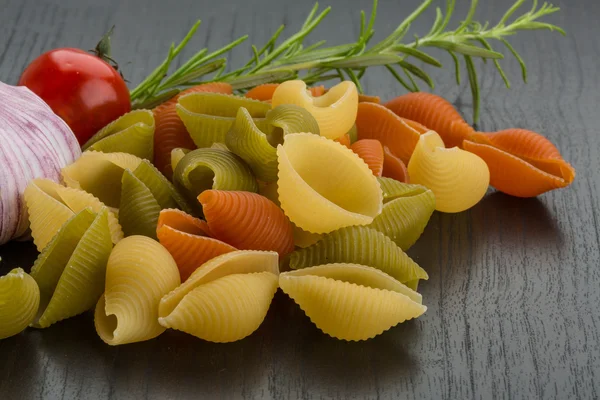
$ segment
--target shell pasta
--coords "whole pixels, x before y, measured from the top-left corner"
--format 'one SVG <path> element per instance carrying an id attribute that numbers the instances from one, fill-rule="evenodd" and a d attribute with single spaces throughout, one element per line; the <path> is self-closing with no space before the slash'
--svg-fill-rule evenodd
<path id="1" fill-rule="evenodd" d="M 282 209 L 294 224 L 306 231 L 314 233 L 326 233 L 345 226 L 356 225 L 367 225 L 380 213 L 382 205 L 382 196 L 378 181 L 364 161 L 349 149 L 338 143 L 319 136 L 308 134 L 292 134 L 286 136 L 284 144 L 277 149 L 279 164 L 278 194 Z"/>
<path id="2" fill-rule="evenodd" d="M 37 312 L 40 300 L 40 293 L 37 284 L 33 278 L 27 274 L 21 268 L 17 268 L 10 271 L 7 275 L 0 277 L 0 340 L 17 334 L 24 330 L 33 320 Z"/>
<path id="3" fill-rule="evenodd" d="M 421 304 L 421 297 L 409 288 L 396 281 L 391 277 L 373 268 L 354 264 L 328 264 L 291 272 L 282 273 L 279 278 L 280 286 L 304 311 L 314 324 L 326 334 L 339 339 L 351 341 L 367 340 L 381 333 L 399 323 L 422 315 L 428 309 Z"/>
<path id="4" fill-rule="evenodd" d="M 382 233 L 367 227 L 347 227 L 323 236 L 321 240 L 310 246 L 293 252 L 290 257 L 290 267 L 296 270 L 326 263 L 352 263 L 370 266 L 383 271 L 403 283 L 417 279 L 428 279 L 427 273 L 407 255 L 389 238 Z"/>
<path id="5" fill-rule="evenodd" d="M 350 81 L 345 81 L 333 87 L 322 96 L 313 97 L 307 89 L 305 82 L 298 80 L 287 81 L 278 86 L 273 94 L 272 103 L 274 107 L 284 104 L 290 104 L 297 105 L 305 109 L 311 113 L 318 123 L 321 135 L 331 139 L 336 139 L 347 133 L 352 127 L 355 122 L 358 104 L 358 93 L 355 84 Z"/>
<path id="6" fill-rule="evenodd" d="M 96 330 L 102 340 L 111 346 L 148 340 L 160 335 L 165 329 L 158 322 L 158 305 L 162 297 L 180 284 L 180 278 L 176 263 L 166 249 L 157 242 L 145 236 L 132 236 L 124 239 L 117 244 L 110 255 L 106 269 L 106 282 L 105 291 L 96 305 L 95 314 L 95 322 Z"/>
<path id="7" fill-rule="evenodd" d="M 219 342 L 230 342 L 242 339 L 255 331 L 264 319 L 278 286 L 278 257 L 276 252 L 244 251 L 235 251 L 215 258 L 198 269 L 179 287 L 161 299 L 159 310 L 159 323 L 165 327 L 180 330 L 208 341 Z"/>
<path id="8" fill-rule="evenodd" d="M 108 219 L 108 210 L 104 207 L 97 215 L 85 209 L 67 221 L 54 238 L 42 252 L 32 268 L 31 275 L 39 285 L 41 301 L 39 316 L 34 323 L 34 327 L 45 328 L 61 320 L 75 316 L 93 308 L 104 288 L 105 270 L 107 261 L 112 248 L 112 243 Z"/>

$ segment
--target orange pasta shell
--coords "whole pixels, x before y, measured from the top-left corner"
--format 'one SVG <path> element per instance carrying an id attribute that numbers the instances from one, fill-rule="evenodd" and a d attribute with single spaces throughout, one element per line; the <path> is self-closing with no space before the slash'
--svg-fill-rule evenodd
<path id="1" fill-rule="evenodd" d="M 267 83 L 255 87 L 248 91 L 244 96 L 255 100 L 264 101 L 270 102 L 276 89 L 280 85 L 277 83 Z M 326 91 L 324 86 L 318 86 L 312 87 L 310 89 L 312 96 L 317 97 L 323 95 Z"/>
<path id="2" fill-rule="evenodd" d="M 439 96 L 433 94 L 422 92 L 416 93 L 409 93 L 395 98 L 384 105 L 391 110 L 397 115 L 417 122 L 438 133 L 444 142 L 446 148 L 450 148 L 456 146 L 460 147 L 464 139 L 467 139 L 470 135 L 474 133 L 474 129 L 468 124 L 464 120 L 451 103 Z"/>
<path id="3" fill-rule="evenodd" d="M 418 141 L 421 133 L 423 133 L 428 129 L 413 121 L 409 121 L 399 117 L 387 108 L 379 104 L 367 102 L 359 103 L 356 124 L 358 135 L 358 139 L 377 139 L 382 145 L 390 147 L 388 148 L 406 164 L 407 164 Z"/>
<path id="4" fill-rule="evenodd" d="M 488 165 L 490 172 L 490 184 L 500 191 L 518 197 L 534 197 L 547 191 L 568 186 L 575 178 L 575 169 L 561 157 L 559 150 L 547 139 L 538 133 L 522 129 L 509 129 L 493 133 L 476 133 L 463 143 L 464 149 L 481 157 Z"/>
<path id="5" fill-rule="evenodd" d="M 183 123 L 177 114 L 176 107 L 179 97 L 186 94 L 198 92 L 210 92 L 228 94 L 232 94 L 232 88 L 229 83 L 215 82 L 196 86 L 183 91 L 166 102 L 153 109 L 153 113 L 155 120 L 154 147 L 154 165 L 168 178 L 172 178 L 171 157 L 171 151 L 176 148 L 196 149 L 196 147 L 188 133 Z"/>
<path id="6" fill-rule="evenodd" d="M 348 148 L 351 148 L 351 139 L 349 134 L 346 134 L 337 139 L 334 140 Z"/>
<path id="7" fill-rule="evenodd" d="M 384 153 L 384 159 L 382 175 L 384 177 L 391 178 L 404 183 L 409 183 L 409 178 L 408 171 L 406 166 L 399 157 L 395 156 L 390 149 L 386 146 L 383 147 Z"/>
<path id="8" fill-rule="evenodd" d="M 242 250 L 255 250 L 276 251 L 282 256 L 294 250 L 293 227 L 281 209 L 271 201 L 264 197 L 254 193 L 239 191 L 205 190 L 198 198 L 203 207 L 203 211 L 211 231 L 214 237 Z"/>
<path id="9" fill-rule="evenodd" d="M 368 102 L 380 104 L 380 97 L 378 96 L 374 96 L 362 94 L 359 94 L 358 99 L 359 103 L 362 102 Z"/>
<path id="10" fill-rule="evenodd" d="M 384 165 L 384 151 L 380 141 L 373 139 L 361 139 L 350 146 L 351 150 L 364 160 L 375 176 L 381 177 Z"/>
<path id="11" fill-rule="evenodd" d="M 216 239 L 207 236 L 208 232 L 208 226 L 206 222 L 191 216 L 179 210 L 167 209 L 161 211 L 157 228 L 157 236 L 159 241 L 169 252 L 173 257 L 178 267 L 182 281 L 184 281 L 199 267 L 214 257 L 237 250 L 235 247 Z"/>

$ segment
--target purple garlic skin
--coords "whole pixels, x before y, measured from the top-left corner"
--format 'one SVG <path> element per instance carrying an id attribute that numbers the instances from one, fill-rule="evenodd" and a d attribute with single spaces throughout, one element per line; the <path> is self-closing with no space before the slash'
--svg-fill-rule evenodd
<path id="1" fill-rule="evenodd" d="M 60 169 L 75 161 L 81 154 L 81 149 L 75 136 L 66 123 L 52 111 L 44 101 L 27 88 L 8 85 L 0 82 L 0 245 L 25 234 L 29 225 L 27 211 L 23 197 L 23 193 L 30 180 L 37 178 L 47 178 L 57 182 L 61 181 Z"/>

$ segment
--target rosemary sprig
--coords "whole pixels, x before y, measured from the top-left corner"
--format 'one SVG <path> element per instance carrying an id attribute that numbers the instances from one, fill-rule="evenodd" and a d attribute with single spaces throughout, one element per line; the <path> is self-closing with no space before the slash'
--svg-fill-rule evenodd
<path id="1" fill-rule="evenodd" d="M 453 59 L 457 85 L 461 82 L 460 58 L 463 58 L 473 98 L 474 112 L 474 122 L 478 121 L 480 101 L 479 84 L 475 59 L 491 60 L 509 89 L 511 84 L 499 61 L 505 57 L 493 47 L 492 42 L 501 43 L 520 64 L 523 81 L 527 82 L 527 68 L 523 59 L 506 38 L 522 31 L 533 30 L 555 30 L 565 35 L 564 31 L 555 25 L 540 20 L 544 17 L 557 12 L 559 8 L 547 3 L 539 5 L 537 0 L 532 0 L 532 8 L 517 17 L 512 17 L 528 0 L 517 0 L 505 13 L 496 25 L 482 24 L 473 19 L 479 0 L 473 0 L 464 20 L 453 30 L 448 27 L 455 10 L 455 0 L 448 0 L 444 11 L 436 7 L 436 16 L 429 33 L 408 43 L 403 41 L 410 29 L 411 23 L 430 7 L 434 0 L 426 0 L 402 21 L 392 33 L 376 44 L 369 46 L 374 30 L 378 0 L 374 0 L 373 8 L 367 22 L 365 12 L 360 13 L 360 32 L 357 41 L 348 44 L 326 47 L 323 40 L 304 48 L 303 41 L 323 20 L 330 11 L 329 7 L 320 12 L 318 2 L 312 9 L 299 31 L 277 44 L 285 26 L 280 26 L 266 44 L 260 48 L 252 46 L 253 57 L 243 66 L 223 75 L 227 59 L 218 57 L 242 43 L 248 36 L 242 37 L 218 50 L 210 53 L 205 49 L 200 50 L 171 75 L 167 75 L 171 63 L 187 43 L 198 28 L 199 21 L 177 47 L 173 44 L 165 61 L 147 78 L 130 92 L 134 107 L 145 107 L 159 103 L 177 93 L 178 88 L 208 82 L 219 81 L 231 83 L 235 89 L 240 91 L 267 82 L 277 82 L 299 77 L 309 84 L 335 79 L 351 79 L 361 91 L 360 80 L 369 66 L 384 66 L 400 84 L 410 91 L 418 91 L 417 78 L 433 89 L 434 82 L 427 72 L 414 63 L 418 60 L 431 67 L 442 68 L 441 62 L 426 52 L 429 47 L 446 50 Z M 211 78 L 205 79 L 207 75 L 217 72 Z"/>

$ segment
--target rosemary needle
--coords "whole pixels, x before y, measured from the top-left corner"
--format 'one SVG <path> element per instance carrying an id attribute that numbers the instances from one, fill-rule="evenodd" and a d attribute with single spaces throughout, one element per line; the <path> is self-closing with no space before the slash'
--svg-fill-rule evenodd
<path id="1" fill-rule="evenodd" d="M 505 57 L 493 47 L 493 43 L 501 43 L 518 62 L 521 68 L 523 81 L 527 82 L 527 69 L 524 60 L 506 38 L 521 31 L 536 30 L 549 30 L 566 34 L 560 27 L 540 20 L 558 11 L 558 7 L 545 3 L 538 7 L 538 0 L 533 0 L 531 8 L 517 17 L 513 17 L 528 0 L 518 0 L 505 12 L 496 25 L 491 26 L 472 20 L 479 0 L 471 0 L 471 6 L 461 23 L 454 30 L 448 27 L 455 10 L 455 0 L 447 0 L 445 11 L 436 7 L 436 16 L 429 33 L 408 43 L 403 41 L 410 29 L 411 23 L 418 18 L 430 7 L 433 0 L 426 0 L 402 21 L 392 33 L 376 44 L 368 46 L 373 35 L 377 12 L 377 0 L 374 1 L 368 22 L 364 12 L 360 13 L 360 34 L 355 42 L 326 48 L 324 40 L 305 48 L 302 42 L 325 18 L 330 11 L 329 7 L 320 12 L 318 2 L 312 9 L 299 31 L 277 44 L 285 26 L 281 25 L 263 47 L 252 46 L 252 58 L 243 66 L 223 75 L 226 59 L 217 57 L 236 47 L 246 40 L 244 36 L 217 50 L 209 53 L 208 49 L 201 49 L 178 69 L 168 76 L 168 72 L 172 61 L 180 53 L 199 27 L 199 20 L 177 47 L 173 44 L 165 61 L 131 92 L 131 99 L 136 109 L 159 104 L 178 92 L 178 89 L 197 84 L 219 81 L 231 83 L 236 90 L 242 90 L 267 82 L 277 82 L 289 79 L 300 78 L 310 84 L 335 79 L 352 79 L 360 90 L 360 80 L 369 66 L 384 66 L 400 84 L 410 91 L 419 91 L 415 77 L 433 88 L 435 84 L 428 73 L 414 63 L 416 59 L 429 67 L 442 68 L 440 61 L 428 54 L 426 49 L 435 48 L 445 50 L 452 56 L 457 84 L 461 81 L 459 56 L 463 58 L 473 98 L 474 114 L 474 124 L 478 121 L 480 102 L 479 84 L 475 59 L 491 59 L 507 87 L 511 87 L 509 81 L 499 61 Z M 398 71 L 402 72 L 408 80 L 402 77 Z"/>

